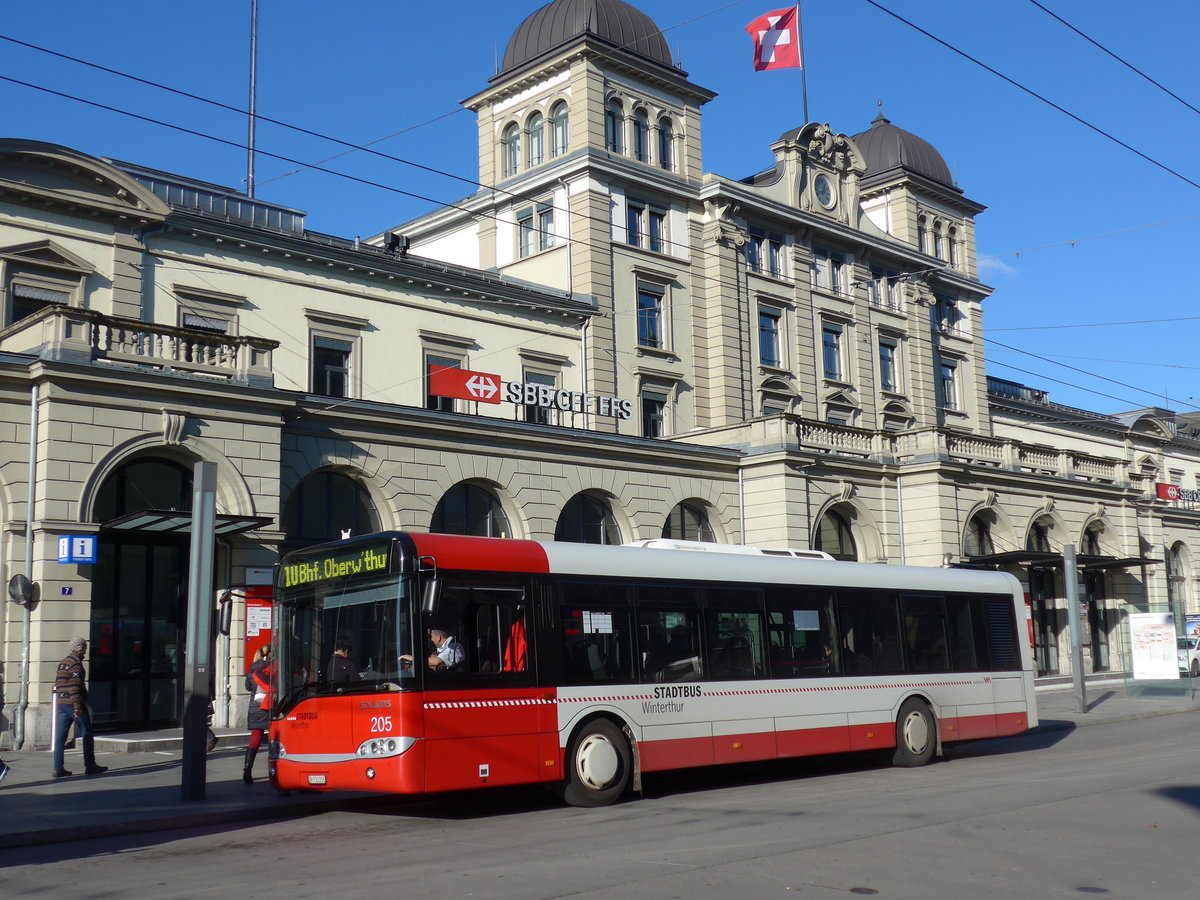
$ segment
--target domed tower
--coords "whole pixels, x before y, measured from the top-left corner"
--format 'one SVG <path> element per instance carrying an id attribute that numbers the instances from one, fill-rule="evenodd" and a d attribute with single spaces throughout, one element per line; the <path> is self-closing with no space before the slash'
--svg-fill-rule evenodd
<path id="1" fill-rule="evenodd" d="M 478 116 L 479 181 L 485 189 L 464 203 L 473 210 L 479 267 L 569 290 L 577 299 L 592 301 L 600 312 L 587 331 L 589 387 L 593 392 L 634 395 L 639 388 L 622 380 L 612 363 L 618 340 L 632 346 L 637 339 L 617 332 L 635 322 L 634 315 L 615 315 L 638 301 L 631 268 L 614 262 L 610 247 L 634 247 L 662 258 L 688 256 L 672 244 L 689 238 L 685 222 L 702 179 L 700 108 L 716 95 L 694 84 L 676 64 L 663 33 L 650 17 L 622 0 L 554 0 L 529 14 L 516 28 L 506 46 L 501 67 L 482 92 L 462 102 Z M 414 252 L 441 238 L 427 229 L 440 223 L 426 219 L 424 233 L 414 237 Z M 454 213 L 443 212 L 444 234 L 455 228 Z"/>
<path id="2" fill-rule="evenodd" d="M 970 277 L 977 277 L 976 264 L 974 217 L 986 207 L 966 198 L 956 184 L 949 167 L 940 153 L 927 141 L 892 124 L 881 109 L 868 130 L 852 137 L 865 159 L 867 170 L 860 182 L 860 200 L 864 214 L 879 228 Z"/>

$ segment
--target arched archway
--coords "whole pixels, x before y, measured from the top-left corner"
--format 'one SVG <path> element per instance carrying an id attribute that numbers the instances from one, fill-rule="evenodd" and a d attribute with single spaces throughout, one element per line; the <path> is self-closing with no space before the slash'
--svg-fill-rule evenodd
<path id="1" fill-rule="evenodd" d="M 690 500 L 677 504 L 667 516 L 664 522 L 661 536 L 668 539 L 692 541 L 715 542 L 717 537 L 709 519 L 707 506 L 700 501 Z"/>
<path id="2" fill-rule="evenodd" d="M 344 532 L 354 535 L 367 534 L 380 530 L 380 520 L 374 503 L 365 486 L 357 479 L 333 469 L 322 469 L 307 476 L 293 489 L 284 506 L 282 522 L 285 537 L 282 550 L 286 552 L 326 541 L 341 539 Z"/>
<path id="3" fill-rule="evenodd" d="M 185 635 L 188 574 L 188 534 L 116 530 L 107 532 L 99 543 L 92 581 L 89 678 L 89 700 L 97 728 L 144 728 L 178 723 L 182 707 L 182 651 Z M 147 509 L 190 511 L 192 499 L 192 471 L 180 461 L 161 456 L 141 455 L 118 465 L 98 486 L 93 507 L 93 520 L 101 525 Z"/>
<path id="4" fill-rule="evenodd" d="M 598 493 L 585 491 L 577 494 L 568 501 L 560 514 L 555 531 L 555 541 L 561 541 L 615 545 L 622 543 L 620 530 L 609 500 Z"/>
<path id="5" fill-rule="evenodd" d="M 431 519 L 430 531 L 442 533 L 507 538 L 513 536 L 508 517 L 497 494 L 487 486 L 476 482 L 464 481 L 451 487 L 438 502 Z"/>

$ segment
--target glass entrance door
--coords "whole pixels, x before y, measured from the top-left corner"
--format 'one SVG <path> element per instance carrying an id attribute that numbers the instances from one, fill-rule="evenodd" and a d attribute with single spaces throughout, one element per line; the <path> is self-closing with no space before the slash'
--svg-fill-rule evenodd
<path id="1" fill-rule="evenodd" d="M 1054 570 L 1031 568 L 1029 572 L 1030 599 L 1034 627 L 1035 659 L 1039 676 L 1059 674 L 1059 650 L 1058 643 L 1059 629 L 1057 623 L 1058 616 L 1054 601 Z"/>
<path id="2" fill-rule="evenodd" d="M 182 706 L 182 649 L 186 619 L 187 545 L 186 540 L 136 535 L 128 538 L 100 541 L 93 585 L 90 663 L 90 701 L 97 727 L 127 730 L 178 724 Z"/>

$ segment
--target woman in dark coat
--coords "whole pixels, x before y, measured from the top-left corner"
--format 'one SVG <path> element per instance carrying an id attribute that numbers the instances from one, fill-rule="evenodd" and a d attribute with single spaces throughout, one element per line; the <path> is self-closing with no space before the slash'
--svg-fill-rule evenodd
<path id="1" fill-rule="evenodd" d="M 246 750 L 243 774 L 244 784 L 253 784 L 252 770 L 255 757 L 269 727 L 270 713 L 270 686 L 272 663 L 270 647 L 267 645 L 260 648 L 256 653 L 249 672 L 246 677 L 246 687 L 250 694 L 247 711 L 247 727 L 250 732 L 250 739 Z"/>

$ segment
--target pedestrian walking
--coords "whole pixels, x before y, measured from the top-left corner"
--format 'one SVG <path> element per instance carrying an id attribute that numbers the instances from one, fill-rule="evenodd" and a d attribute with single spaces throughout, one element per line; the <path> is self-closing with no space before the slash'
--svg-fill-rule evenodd
<path id="1" fill-rule="evenodd" d="M 243 780 L 245 784 L 253 784 L 253 763 L 269 726 L 270 714 L 271 679 L 273 672 L 270 645 L 265 645 L 256 652 L 249 672 L 246 677 L 246 687 L 251 695 L 247 710 L 247 727 L 250 733 L 250 738 L 245 754 Z"/>
<path id="2" fill-rule="evenodd" d="M 70 777 L 73 773 L 64 768 L 64 753 L 68 733 L 73 723 L 76 737 L 81 740 L 86 775 L 96 775 L 107 771 L 107 767 L 98 765 L 95 760 L 94 737 L 87 699 L 86 675 L 83 663 L 88 645 L 84 638 L 76 637 L 71 641 L 68 654 L 59 664 L 56 677 L 55 692 L 58 698 L 57 717 L 57 732 L 53 752 L 53 778 Z"/>

